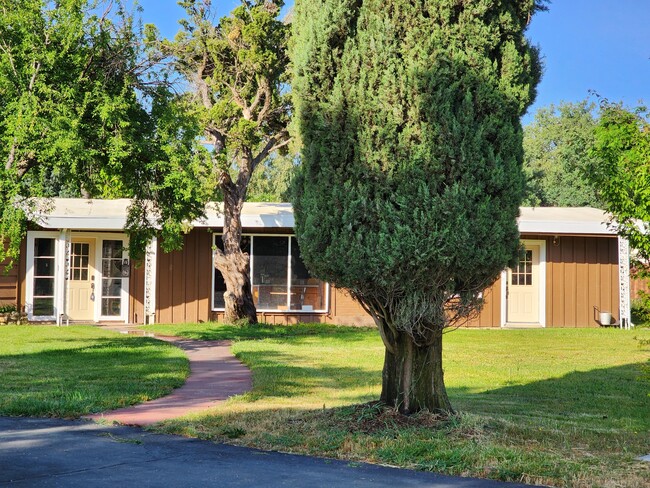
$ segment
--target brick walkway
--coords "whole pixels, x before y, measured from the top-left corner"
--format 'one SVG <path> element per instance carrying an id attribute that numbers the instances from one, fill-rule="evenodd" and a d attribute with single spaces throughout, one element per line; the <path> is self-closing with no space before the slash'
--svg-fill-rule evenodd
<path id="1" fill-rule="evenodd" d="M 252 376 L 249 370 L 231 354 L 228 341 L 201 341 L 187 340 L 174 337 L 156 336 L 156 338 L 174 343 L 186 352 L 190 362 L 190 375 L 183 386 L 173 391 L 170 395 L 134 406 L 87 416 L 83 418 L 95 420 L 105 420 L 126 425 L 147 425 L 182 416 L 189 413 L 203 411 L 219 404 L 231 396 L 244 393 L 252 388 Z"/>

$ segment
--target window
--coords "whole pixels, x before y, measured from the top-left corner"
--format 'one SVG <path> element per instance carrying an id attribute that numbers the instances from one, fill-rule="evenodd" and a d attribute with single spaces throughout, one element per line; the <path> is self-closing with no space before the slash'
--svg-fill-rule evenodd
<path id="1" fill-rule="evenodd" d="M 55 239 L 51 238 L 34 238 L 34 267 L 33 290 L 33 307 L 32 316 L 47 317 L 54 316 L 54 284 L 55 262 Z"/>
<path id="2" fill-rule="evenodd" d="M 122 311 L 122 304 L 121 295 L 123 284 L 123 242 L 120 240 L 104 240 L 102 243 L 102 288 L 101 311 L 102 316 L 110 317 L 120 316 Z"/>
<path id="3" fill-rule="evenodd" d="M 261 311 L 297 311 L 302 312 L 327 311 L 327 284 L 310 276 L 301 258 L 297 240 L 292 236 L 259 236 L 243 236 L 242 241 L 242 250 L 250 254 L 251 285 L 255 306 Z M 225 308 L 223 295 L 226 289 L 225 283 L 220 272 L 215 268 L 213 272 L 213 309 L 217 310 Z M 214 245 L 223 251 L 223 244 L 220 235 L 214 235 Z"/>
<path id="4" fill-rule="evenodd" d="M 325 301 L 326 295 L 326 283 L 311 277 L 300 256 L 299 246 L 296 238 L 291 236 L 291 301 L 290 310 L 304 311 L 323 310 L 327 307 Z"/>
<path id="5" fill-rule="evenodd" d="M 289 239 L 285 237 L 255 237 L 252 260 L 252 287 L 255 304 L 257 308 L 265 310 L 288 310 L 288 295 L 289 291 L 287 285 Z"/>
<path id="6" fill-rule="evenodd" d="M 87 243 L 72 243 L 71 262 L 70 275 L 72 281 L 88 281 L 89 277 L 89 273 L 88 269 L 89 265 L 89 249 L 90 245 Z"/>
<path id="7" fill-rule="evenodd" d="M 523 256 L 522 255 L 516 267 L 512 269 L 511 276 L 511 285 L 520 285 L 527 286 L 532 285 L 532 268 L 533 254 L 532 250 L 526 250 Z"/>

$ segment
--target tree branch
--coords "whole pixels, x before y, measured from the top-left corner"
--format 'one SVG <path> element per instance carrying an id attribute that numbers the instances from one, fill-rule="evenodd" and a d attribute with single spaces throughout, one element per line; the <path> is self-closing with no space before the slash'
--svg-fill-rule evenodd
<path id="1" fill-rule="evenodd" d="M 278 136 L 270 138 L 262 149 L 252 160 L 252 169 L 254 170 L 257 166 L 259 164 L 268 157 L 268 155 L 277 150 L 287 145 L 291 140 L 288 136 L 288 132 L 284 130 L 278 134 Z"/>

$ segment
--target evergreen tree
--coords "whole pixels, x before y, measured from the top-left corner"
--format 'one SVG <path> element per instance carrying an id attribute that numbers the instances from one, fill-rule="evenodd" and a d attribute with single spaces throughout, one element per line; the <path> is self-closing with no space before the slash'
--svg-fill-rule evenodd
<path id="1" fill-rule="evenodd" d="M 532 15 L 544 6 L 535 0 L 476 0 L 468 3 L 454 0 L 298 0 L 295 6 L 293 49 L 295 121 L 302 143 L 302 165 L 296 180 L 294 198 L 297 236 L 306 265 L 317 276 L 349 291 L 373 317 L 386 347 L 381 401 L 406 413 L 423 409 L 452 412 L 443 381 L 442 346 L 443 330 L 463 320 L 481 306 L 481 293 L 518 254 L 519 240 L 516 219 L 523 192 L 521 116 L 533 101 L 541 70 L 537 51 L 523 36 Z"/>

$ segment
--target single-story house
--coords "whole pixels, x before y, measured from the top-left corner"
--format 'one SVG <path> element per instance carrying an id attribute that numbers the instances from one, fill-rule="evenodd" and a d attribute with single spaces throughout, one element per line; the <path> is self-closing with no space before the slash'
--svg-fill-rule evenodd
<path id="1" fill-rule="evenodd" d="M 128 254 L 129 238 L 123 230 L 130 200 L 93 200 L 54 198 L 47 212 L 34 213 L 33 222 L 22 245 L 20 260 L 10 273 L 0 276 L 0 303 L 14 303 L 26 312 L 30 321 L 77 322 L 174 323 L 219 320 L 223 315 L 224 280 L 212 264 L 213 246 L 218 246 L 223 219 L 214 203 L 208 206 L 206 218 L 195 222 L 185 236 L 182 250 L 164 253 L 155 239 L 148 245 L 145 262 L 135 267 Z M 516 268 L 504 270 L 498 280 L 484 292 L 485 305 L 479 316 L 467 322 L 470 327 L 599 327 L 599 312 L 610 312 L 616 322 L 629 326 L 630 306 L 629 247 L 606 223 L 606 214 L 594 208 L 522 208 L 519 223 L 521 238 L 526 251 Z M 311 276 L 301 260 L 298 244 L 293 234 L 294 219 L 291 205 L 286 203 L 246 203 L 242 214 L 243 246 L 250 255 L 252 289 L 260 320 L 270 323 L 322 322 L 359 325 L 372 324 L 372 320 L 348 294 Z"/>

